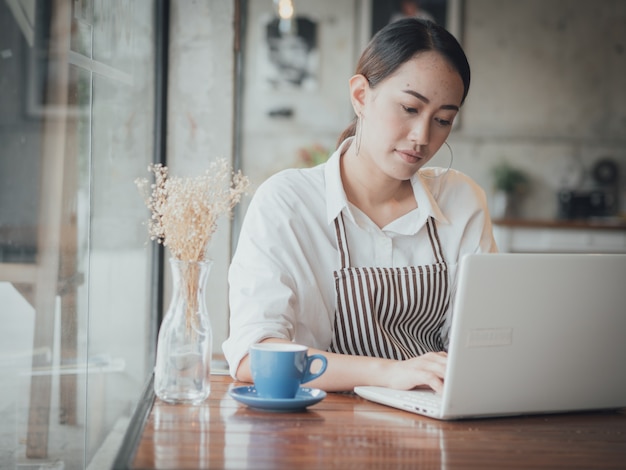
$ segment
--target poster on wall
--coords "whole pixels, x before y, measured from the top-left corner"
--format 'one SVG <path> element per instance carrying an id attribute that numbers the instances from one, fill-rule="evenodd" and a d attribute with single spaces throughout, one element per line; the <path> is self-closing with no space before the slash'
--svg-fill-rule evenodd
<path id="1" fill-rule="evenodd" d="M 371 29 L 372 35 L 388 24 L 403 18 L 419 18 L 433 21 L 443 26 L 447 29 L 460 41 L 459 21 L 460 9 L 460 0 L 372 0 Z"/>
<path id="2" fill-rule="evenodd" d="M 300 91 L 313 91 L 318 89 L 319 69 L 318 23 L 307 16 L 297 16 L 289 20 L 282 20 L 277 17 L 265 17 L 261 28 L 262 36 L 262 49 L 258 57 L 259 61 L 258 68 L 263 89 L 275 91 L 295 90 Z"/>

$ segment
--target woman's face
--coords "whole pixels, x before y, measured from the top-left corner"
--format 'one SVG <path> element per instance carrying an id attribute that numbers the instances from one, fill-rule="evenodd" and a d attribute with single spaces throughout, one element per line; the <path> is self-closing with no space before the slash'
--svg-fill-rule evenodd
<path id="1" fill-rule="evenodd" d="M 447 138 L 451 130 L 452 123 L 460 108 L 464 90 L 462 79 L 456 70 L 437 52 L 428 51 L 417 55 L 403 65 L 392 75 L 381 82 L 374 89 L 365 84 L 364 104 L 361 110 L 361 142 L 359 154 L 369 159 L 389 177 L 402 180 L 408 179 L 420 168 L 431 159 Z"/>

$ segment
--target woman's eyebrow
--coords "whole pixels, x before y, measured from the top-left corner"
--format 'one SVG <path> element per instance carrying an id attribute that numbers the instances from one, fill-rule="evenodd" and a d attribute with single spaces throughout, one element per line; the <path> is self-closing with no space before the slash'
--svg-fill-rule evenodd
<path id="1" fill-rule="evenodd" d="M 428 104 L 430 103 L 430 100 L 421 94 L 413 90 L 407 89 L 402 91 L 404 92 L 411 95 L 425 103 Z M 446 104 L 448 105 L 443 105 L 439 108 L 443 109 L 459 111 L 459 106 L 452 104 Z"/>

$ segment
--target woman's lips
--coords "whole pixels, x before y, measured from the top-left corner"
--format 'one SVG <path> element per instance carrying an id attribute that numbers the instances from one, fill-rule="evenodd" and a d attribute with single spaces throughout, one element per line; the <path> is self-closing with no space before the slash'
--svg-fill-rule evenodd
<path id="1" fill-rule="evenodd" d="M 408 163 L 413 164 L 417 163 L 424 158 L 422 154 L 411 150 L 399 150 L 397 149 L 396 151 L 402 159 L 406 161 Z"/>

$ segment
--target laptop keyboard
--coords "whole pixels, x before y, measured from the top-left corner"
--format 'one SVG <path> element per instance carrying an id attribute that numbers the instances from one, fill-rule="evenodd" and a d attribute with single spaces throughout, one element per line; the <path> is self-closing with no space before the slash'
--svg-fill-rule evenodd
<path id="1" fill-rule="evenodd" d="M 441 406 L 441 396 L 429 391 L 414 390 L 409 392 L 403 392 L 401 399 L 407 403 L 409 403 L 417 408 L 422 407 L 427 408 L 432 410 L 433 409 Z"/>

